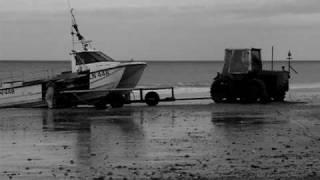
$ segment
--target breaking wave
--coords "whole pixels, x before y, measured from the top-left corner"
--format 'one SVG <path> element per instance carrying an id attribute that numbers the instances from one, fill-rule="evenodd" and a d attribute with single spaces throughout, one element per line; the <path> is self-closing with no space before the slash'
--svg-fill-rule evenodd
<path id="1" fill-rule="evenodd" d="M 146 87 L 210 87 L 211 83 L 212 82 L 179 82 L 175 83 L 154 83 L 142 84 L 139 86 Z"/>
<path id="2" fill-rule="evenodd" d="M 295 83 L 297 84 L 292 84 L 290 85 L 290 89 L 297 89 L 295 90 L 304 89 L 320 89 L 320 83 Z"/>
<path id="3" fill-rule="evenodd" d="M 188 93 L 186 94 L 193 93 L 199 93 L 210 92 L 210 88 L 211 84 L 209 83 L 200 83 L 202 82 L 196 83 L 191 82 L 185 83 L 183 83 L 179 82 L 181 83 L 171 84 L 151 84 L 140 86 L 141 87 L 174 87 L 177 94 L 183 94 Z M 320 91 L 320 82 L 318 83 L 294 83 L 290 84 L 290 90 L 304 90 L 302 89 L 309 90 L 315 90 L 319 89 Z"/>

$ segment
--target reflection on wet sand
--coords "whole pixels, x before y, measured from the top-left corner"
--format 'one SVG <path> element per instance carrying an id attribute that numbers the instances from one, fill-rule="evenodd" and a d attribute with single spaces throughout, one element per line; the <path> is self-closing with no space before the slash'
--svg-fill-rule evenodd
<path id="1" fill-rule="evenodd" d="M 269 144 L 270 136 L 269 131 L 272 129 L 279 129 L 288 126 L 288 120 L 277 116 L 277 114 L 273 113 L 267 113 L 263 111 L 250 111 L 246 112 L 240 111 L 235 111 L 233 112 L 212 112 L 211 116 L 213 125 L 214 123 L 215 131 L 216 135 L 224 138 L 223 141 L 232 144 L 238 143 L 240 144 L 244 144 L 249 147 L 252 144 L 256 145 L 256 142 L 261 142 Z"/>
<path id="2" fill-rule="evenodd" d="M 77 137 L 73 143 L 76 146 L 72 148 L 75 150 L 75 159 L 69 160 L 71 161 L 79 166 L 80 177 L 91 177 L 96 175 L 99 171 L 104 172 L 106 163 L 110 163 L 116 164 L 123 160 L 127 160 L 144 153 L 143 143 L 144 137 L 142 126 L 143 124 L 143 118 L 136 118 L 140 116 L 140 112 L 135 112 L 129 109 L 107 112 L 109 111 L 99 111 L 92 109 L 82 109 L 81 113 L 77 110 L 73 109 L 67 112 L 63 110 L 52 110 L 44 111 L 43 125 L 44 131 L 63 131 L 66 133 L 76 133 Z M 93 168 L 95 171 L 91 172 Z"/>
<path id="3" fill-rule="evenodd" d="M 274 108 L 263 108 L 259 105 L 254 106 L 222 105 L 218 106 L 212 105 L 177 105 L 179 106 L 139 107 L 127 107 L 120 109 L 97 110 L 93 108 L 63 109 L 52 110 L 40 109 L 14 109 L 0 110 L 1 117 L 0 126 L 0 179 L 12 178 L 23 179 L 63 179 L 80 178 L 84 179 L 103 178 L 184 178 L 227 177 L 231 176 L 242 177 L 261 177 L 273 175 L 280 176 L 278 169 L 289 172 L 297 170 L 293 175 L 305 172 L 302 165 L 300 169 L 290 165 L 295 163 L 302 164 L 307 160 L 315 158 L 315 149 L 319 148 L 319 144 L 313 142 L 301 133 L 301 129 L 291 119 L 299 117 L 294 109 L 300 106 L 290 106 L 290 109 L 285 106 Z M 298 160 L 292 158 L 308 154 L 309 156 Z M 301 148 L 308 144 L 309 151 Z M 279 164 L 279 156 L 284 163 Z M 288 153 L 296 155 L 288 157 Z M 320 164 L 316 163 L 316 170 Z M 293 149 L 287 147 L 300 147 Z"/>

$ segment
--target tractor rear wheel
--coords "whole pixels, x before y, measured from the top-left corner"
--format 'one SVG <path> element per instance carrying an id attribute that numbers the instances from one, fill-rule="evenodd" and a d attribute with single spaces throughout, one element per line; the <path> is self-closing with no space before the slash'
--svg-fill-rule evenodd
<path id="1" fill-rule="evenodd" d="M 251 79 L 253 80 L 249 80 L 248 84 L 248 88 L 245 93 L 245 96 L 242 101 L 248 103 L 255 103 L 257 102 L 262 103 L 266 103 L 268 100 L 268 95 L 265 84 L 264 82 L 258 79 Z"/>
<path id="2" fill-rule="evenodd" d="M 246 97 L 246 101 L 249 103 L 253 103 L 257 102 L 260 95 L 260 86 L 258 84 L 254 83 L 251 84 L 250 82 L 248 89 Z"/>
<path id="3" fill-rule="evenodd" d="M 281 92 L 276 94 L 273 98 L 273 100 L 279 102 L 283 102 L 285 98 L 286 93 L 283 91 Z"/>

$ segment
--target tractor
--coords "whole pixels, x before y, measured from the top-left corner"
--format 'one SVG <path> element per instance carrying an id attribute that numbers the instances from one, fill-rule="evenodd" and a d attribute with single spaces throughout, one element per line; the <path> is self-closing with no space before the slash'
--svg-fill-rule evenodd
<path id="1" fill-rule="evenodd" d="M 217 73 L 217 76 L 215 77 L 210 90 L 211 97 L 215 103 L 232 103 L 236 102 L 247 103 L 265 103 L 273 101 L 284 101 L 286 93 L 289 89 L 290 67 L 287 72 L 283 66 L 280 71 L 268 70 L 263 70 L 261 55 L 261 49 L 254 48 L 250 49 L 225 49 L 225 57 L 223 69 L 221 73 Z"/>

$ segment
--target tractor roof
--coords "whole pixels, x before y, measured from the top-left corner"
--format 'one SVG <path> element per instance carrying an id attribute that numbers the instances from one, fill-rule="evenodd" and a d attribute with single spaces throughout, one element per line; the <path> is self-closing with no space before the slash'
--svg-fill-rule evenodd
<path id="1" fill-rule="evenodd" d="M 246 74 L 250 71 L 261 71 L 262 69 L 261 54 L 261 49 L 253 48 L 249 49 L 248 48 L 244 49 L 226 49 L 225 52 L 225 61 L 223 69 L 223 74 Z"/>
<path id="2" fill-rule="evenodd" d="M 260 50 L 261 52 L 261 48 L 227 48 L 224 50 L 235 51 L 233 50 L 242 51 L 255 50 Z"/>

